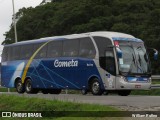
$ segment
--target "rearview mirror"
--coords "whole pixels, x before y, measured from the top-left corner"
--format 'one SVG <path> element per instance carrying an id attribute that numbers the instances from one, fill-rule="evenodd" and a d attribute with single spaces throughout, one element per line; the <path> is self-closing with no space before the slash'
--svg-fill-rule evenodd
<path id="1" fill-rule="evenodd" d="M 156 49 L 152 49 L 154 50 L 154 60 L 158 60 L 158 51 Z"/>
<path id="2" fill-rule="evenodd" d="M 152 48 L 147 48 L 147 50 L 151 51 L 151 49 L 154 53 L 154 57 L 153 55 L 154 60 L 158 60 L 158 51 L 156 49 Z"/>

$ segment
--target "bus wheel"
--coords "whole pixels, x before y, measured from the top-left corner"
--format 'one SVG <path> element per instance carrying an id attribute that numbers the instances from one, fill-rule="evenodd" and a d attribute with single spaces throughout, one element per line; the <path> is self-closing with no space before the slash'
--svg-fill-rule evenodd
<path id="1" fill-rule="evenodd" d="M 123 96 L 128 96 L 131 92 L 131 90 L 120 90 L 119 92 L 118 90 L 118 95 Z"/>
<path id="2" fill-rule="evenodd" d="M 48 91 L 50 92 L 48 93 L 53 94 L 60 94 L 62 90 L 60 89 L 52 89 Z"/>
<path id="3" fill-rule="evenodd" d="M 100 87 L 100 84 L 97 78 L 94 78 L 91 84 L 91 91 L 93 95 L 102 95 L 103 92 L 102 91 Z"/>
<path id="4" fill-rule="evenodd" d="M 15 87 L 16 87 L 16 91 L 19 93 L 24 93 L 25 91 L 24 86 L 20 79 L 16 82 Z"/>
<path id="5" fill-rule="evenodd" d="M 38 93 L 38 89 L 33 89 L 32 85 L 32 81 L 29 79 L 27 79 L 25 83 L 25 89 L 26 93 L 31 93 L 35 94 Z"/>
<path id="6" fill-rule="evenodd" d="M 87 94 L 87 90 L 83 89 L 81 91 L 82 95 L 86 95 Z"/>

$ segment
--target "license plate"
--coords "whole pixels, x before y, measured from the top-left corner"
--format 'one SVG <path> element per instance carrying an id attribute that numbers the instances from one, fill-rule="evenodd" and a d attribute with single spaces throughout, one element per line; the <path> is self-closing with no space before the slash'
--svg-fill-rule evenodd
<path id="1" fill-rule="evenodd" d="M 135 88 L 141 88 L 141 85 L 135 85 Z"/>

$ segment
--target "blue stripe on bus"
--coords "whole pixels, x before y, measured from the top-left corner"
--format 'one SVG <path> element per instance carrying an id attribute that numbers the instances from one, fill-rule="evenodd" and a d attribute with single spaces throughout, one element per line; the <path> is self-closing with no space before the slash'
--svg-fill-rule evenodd
<path id="1" fill-rule="evenodd" d="M 29 68 L 27 73 L 27 77 L 30 77 L 32 80 L 33 84 L 33 88 L 56 88 L 63 89 L 67 87 L 69 88 L 67 89 L 84 89 L 84 85 L 87 90 L 88 86 L 88 83 L 89 77 L 95 76 L 95 77 L 99 78 L 99 82 L 101 83 L 101 88 L 104 89 L 104 86 L 101 78 L 97 68 L 93 60 L 84 58 L 58 58 L 59 61 L 72 61 L 70 60 L 78 61 L 78 66 L 66 67 L 55 67 L 54 65 L 55 59 L 49 58 L 51 59 L 44 59 L 42 60 L 38 59 L 34 59 L 31 64 Z M 18 60 L 20 61 L 16 61 L 6 62 L 7 65 L 2 65 L 3 69 L 2 74 L 2 80 L 3 78 L 2 86 L 9 87 L 14 87 L 15 80 L 17 76 L 22 77 L 22 75 L 24 68 L 27 63 L 27 61 L 26 61 Z M 87 66 L 87 64 L 93 64 L 93 66 Z M 19 70 L 16 69 L 18 68 Z"/>

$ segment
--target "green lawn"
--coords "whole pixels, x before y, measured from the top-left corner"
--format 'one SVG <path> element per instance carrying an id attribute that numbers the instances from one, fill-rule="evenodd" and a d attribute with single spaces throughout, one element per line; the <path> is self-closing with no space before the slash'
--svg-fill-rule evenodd
<path id="1" fill-rule="evenodd" d="M 36 112 L 41 111 L 39 112 L 46 111 L 55 111 L 55 113 L 58 111 L 60 111 L 60 113 L 64 113 L 64 115 L 67 115 L 67 117 L 59 117 L 59 116 L 53 119 L 64 120 L 64 119 L 71 120 L 69 119 L 74 120 L 80 119 L 79 120 L 83 119 L 92 120 L 102 119 L 103 120 L 107 119 L 107 117 L 102 117 L 104 118 L 98 117 L 82 117 L 80 116 L 81 112 L 86 115 L 92 116 L 92 114 L 94 115 L 98 113 L 98 111 L 120 111 L 119 109 L 108 106 L 102 105 L 89 104 L 77 103 L 67 102 L 55 100 L 47 100 L 38 98 L 34 98 L 20 97 L 12 95 L 0 95 L 0 111 L 34 111 Z M 52 112 L 48 112 L 44 115 L 47 116 L 51 115 L 49 114 L 53 114 Z M 118 120 L 123 118 L 113 118 L 111 119 Z M 80 117 L 78 117 L 78 118 L 74 116 L 75 114 Z M 68 117 L 67 113 L 68 114 L 71 115 Z M 46 117 L 45 119 L 51 119 Z M 71 117 L 72 115 L 75 117 Z M 67 112 L 70 111 L 72 112 Z M 30 118 L 25 118 L 28 119 Z M 67 114 L 65 114 L 66 112 Z M 15 119 L 17 120 L 17 118 Z M 109 117 L 108 119 L 110 119 Z"/>
<path id="2" fill-rule="evenodd" d="M 160 84 L 160 80 L 152 80 L 152 84 Z"/>
<path id="3" fill-rule="evenodd" d="M 8 92 L 8 89 L 8 88 L 0 88 L 0 92 Z M 11 92 L 16 92 L 16 89 L 15 88 L 11 88 L 9 89 L 10 91 Z"/>

